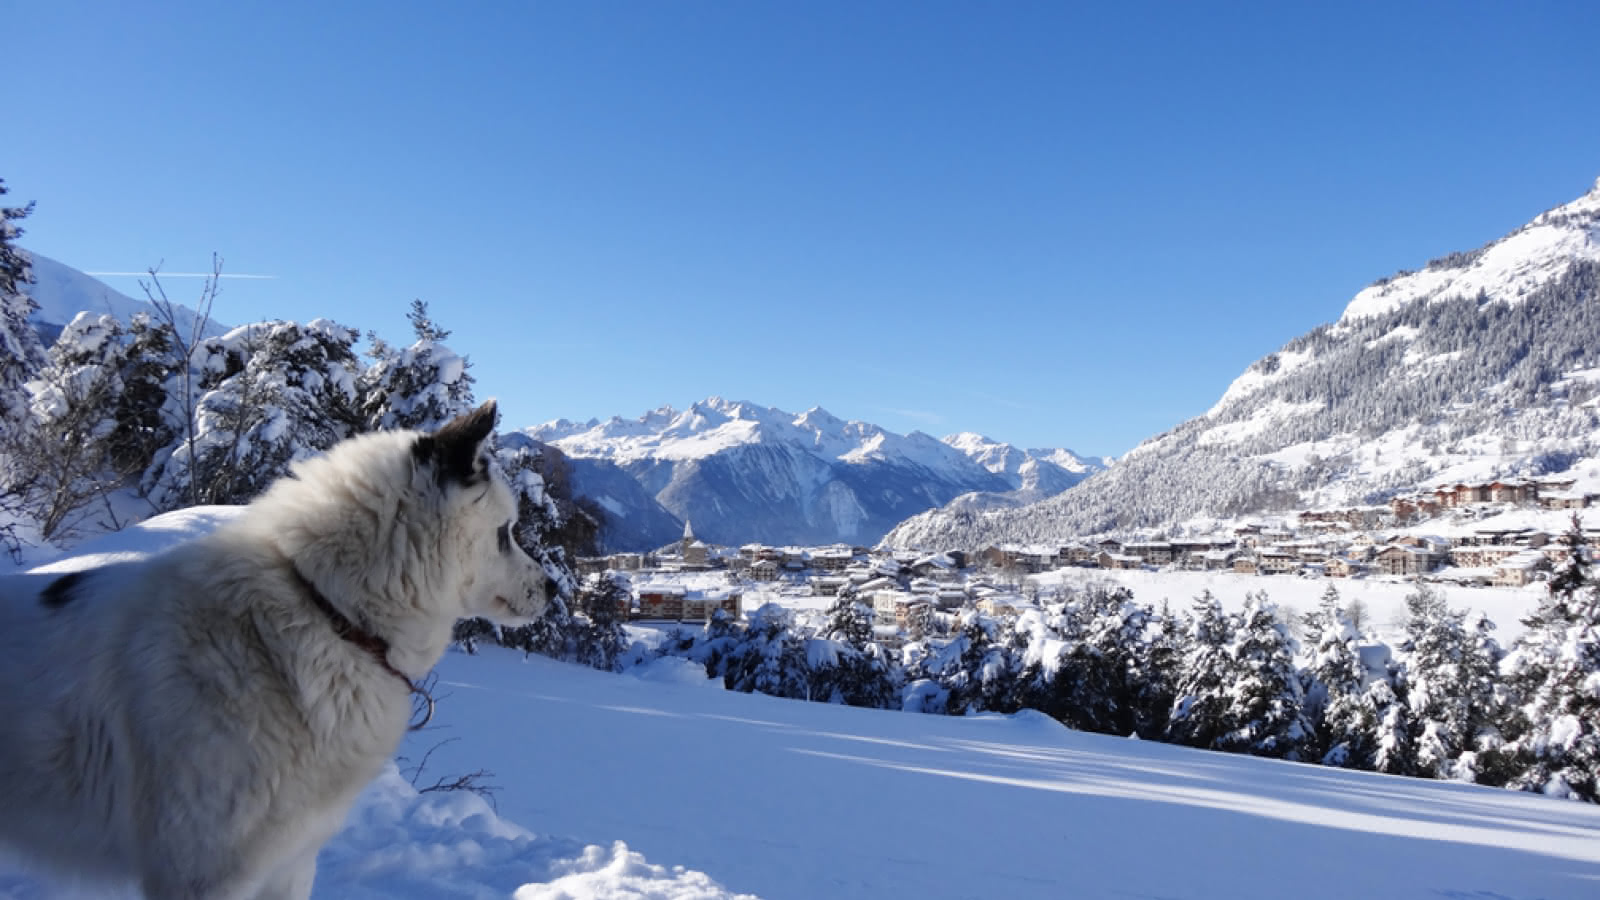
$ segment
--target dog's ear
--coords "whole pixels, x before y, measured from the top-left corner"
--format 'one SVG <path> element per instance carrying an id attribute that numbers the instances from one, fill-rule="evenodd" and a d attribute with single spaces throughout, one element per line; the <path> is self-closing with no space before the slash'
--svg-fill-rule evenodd
<path id="1" fill-rule="evenodd" d="M 420 463 L 432 463 L 436 468 L 436 475 L 441 483 L 452 481 L 469 484 L 482 479 L 487 473 L 486 444 L 492 435 L 497 416 L 496 401 L 490 400 L 471 412 L 457 417 L 432 434 L 419 437 L 413 447 L 413 456 Z"/>

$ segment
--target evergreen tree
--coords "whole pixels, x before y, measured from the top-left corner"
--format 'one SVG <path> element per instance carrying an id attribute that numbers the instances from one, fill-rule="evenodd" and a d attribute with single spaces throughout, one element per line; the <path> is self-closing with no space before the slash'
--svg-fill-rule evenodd
<path id="1" fill-rule="evenodd" d="M 1193 747 L 1211 748 L 1229 731 L 1227 714 L 1231 704 L 1230 696 L 1232 669 L 1229 650 L 1234 641 L 1234 623 L 1222 612 L 1220 604 L 1208 590 L 1195 600 L 1187 634 L 1181 649 L 1174 704 L 1169 718 L 1168 741 Z"/>
<path id="2" fill-rule="evenodd" d="M 777 604 L 767 603 L 751 614 L 749 627 L 744 631 L 741 641 L 729 650 L 723 663 L 724 682 L 727 689 L 748 693 L 752 692 L 792 699 L 808 699 L 810 692 L 806 647 L 803 639 L 795 633 L 792 613 Z"/>
<path id="3" fill-rule="evenodd" d="M 577 604 L 584 619 L 577 634 L 575 651 L 578 662 L 607 671 L 616 671 L 629 643 L 623 625 L 632 596 L 629 580 L 624 573 L 606 572 L 589 575 L 577 591 Z"/>
<path id="4" fill-rule="evenodd" d="M 427 303 L 419 298 L 414 298 L 411 302 L 407 316 L 417 341 L 424 342 L 442 343 L 450 337 L 451 331 L 440 328 L 431 318 Z"/>
<path id="5" fill-rule="evenodd" d="M 1379 679 L 1369 686 L 1363 699 L 1376 723 L 1374 740 L 1376 745 L 1372 758 L 1372 769 L 1388 774 L 1409 775 L 1414 774 L 1415 758 L 1410 719 L 1405 701 L 1395 689 L 1395 684 L 1387 679 Z"/>
<path id="6" fill-rule="evenodd" d="M 359 366 L 352 349 L 357 332 L 320 318 L 304 325 L 280 320 L 238 328 L 221 337 L 205 340 L 194 353 L 202 393 L 195 407 L 195 440 L 180 439 L 159 453 L 143 482 L 147 495 L 159 510 L 177 508 L 194 497 L 203 503 L 240 503 L 249 501 L 275 479 L 287 473 L 290 462 L 326 450 L 356 431 L 356 373 Z"/>
<path id="7" fill-rule="evenodd" d="M 32 212 L 32 203 L 22 207 L 0 207 L 0 430 L 8 430 L 20 426 L 27 418 L 28 399 L 23 387 L 45 362 L 44 350 L 37 334 L 27 318 L 39 307 L 25 291 L 33 279 L 30 256 L 14 243 L 25 232 L 17 223 Z M 8 192 L 0 179 L 0 198 Z"/>
<path id="8" fill-rule="evenodd" d="M 443 344 L 450 332 L 440 328 L 429 317 L 426 303 L 414 299 L 408 314 L 417 341 L 405 349 L 395 349 L 373 334 L 369 334 L 371 364 L 363 374 L 360 382 L 361 416 L 364 429 L 371 430 L 406 428 L 432 431 L 474 406 L 472 387 L 474 380 L 468 371 L 470 364 Z"/>
<path id="9" fill-rule="evenodd" d="M 1524 620 L 1525 631 L 1502 666 L 1509 686 L 1521 704 L 1511 741 L 1505 746 L 1512 772 L 1509 786 L 1595 802 L 1600 801 L 1600 589 L 1590 577 L 1591 556 L 1576 515 L 1562 540 L 1568 555 L 1537 611 Z"/>
<path id="10" fill-rule="evenodd" d="M 1315 729 L 1316 738 L 1311 748 L 1325 765 L 1364 769 L 1372 767 L 1377 726 L 1376 714 L 1366 695 L 1365 672 L 1359 656 L 1357 632 L 1340 607 L 1337 591 L 1325 594 L 1319 609 L 1307 616 L 1307 635 L 1316 634 L 1317 642 L 1306 660 L 1304 676 L 1307 716 Z"/>
<path id="11" fill-rule="evenodd" d="M 1224 732 L 1213 746 L 1218 749 L 1289 759 L 1300 759 L 1315 731 L 1304 716 L 1301 686 L 1293 664 L 1294 646 L 1285 626 L 1277 619 L 1276 610 L 1263 593 L 1247 595 L 1226 659 L 1232 685 Z"/>
<path id="12" fill-rule="evenodd" d="M 111 457 L 116 470 L 125 473 L 141 472 L 147 469 L 158 452 L 173 442 L 182 433 L 187 411 L 179 409 L 167 386 L 175 382 L 180 368 L 187 363 L 178 353 L 178 343 L 171 325 L 153 320 L 147 313 L 137 313 L 130 320 L 120 378 L 122 389 L 116 400 L 115 423 L 109 439 Z"/>
<path id="13" fill-rule="evenodd" d="M 28 386 L 32 399 L 32 425 L 18 437 L 19 463 L 31 468 L 27 497 L 44 539 L 57 539 L 77 526 L 89 512 L 89 507 L 116 489 L 130 472 L 119 472 L 114 465 L 111 440 L 116 428 L 119 399 L 125 391 L 121 376 L 125 361 L 122 327 L 113 316 L 80 312 L 60 335 L 48 354 L 48 362 Z"/>
<path id="14" fill-rule="evenodd" d="M 1407 695 L 1416 773 L 1436 778 L 1474 777 L 1472 757 L 1457 771 L 1462 755 L 1475 752 L 1481 736 L 1492 744 L 1497 743 L 1492 719 L 1496 710 L 1497 668 L 1500 654 L 1480 620 L 1469 626 L 1466 612 L 1448 610 L 1441 598 L 1430 596 L 1407 601 L 1411 614 L 1407 627 L 1409 637 L 1404 646 Z"/>
<path id="15" fill-rule="evenodd" d="M 1176 698 L 1178 673 L 1185 639 L 1185 623 L 1182 617 L 1173 613 L 1164 600 L 1161 607 L 1153 616 L 1139 661 L 1133 700 L 1137 734 L 1145 740 L 1163 740 L 1166 736 L 1171 712 Z"/>
<path id="16" fill-rule="evenodd" d="M 1042 710 L 1077 730 L 1124 735 L 1138 731 L 1137 705 L 1140 679 L 1151 672 L 1145 656 L 1147 646 L 1144 634 L 1150 620 L 1150 610 L 1135 603 L 1128 589 L 1091 588 L 1065 605 L 1059 623 L 1064 641 Z"/>
<path id="17" fill-rule="evenodd" d="M 865 650 L 873 640 L 873 630 L 874 614 L 872 609 L 859 599 L 853 585 L 842 590 L 826 612 L 827 620 L 822 636 L 828 639 L 842 642 L 858 650 Z"/>

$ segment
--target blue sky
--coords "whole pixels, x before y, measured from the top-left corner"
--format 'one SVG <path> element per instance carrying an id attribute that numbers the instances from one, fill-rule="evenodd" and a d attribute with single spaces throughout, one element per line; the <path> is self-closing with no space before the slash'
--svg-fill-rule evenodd
<path id="1" fill-rule="evenodd" d="M 410 299 L 424 298 L 512 425 L 639 413 L 716 394 L 800 412 L 814 405 L 901 431 L 978 431 L 1014 443 L 1113 455 L 1208 408 L 1246 365 L 1341 311 L 1354 292 L 1381 275 L 1485 242 L 1586 191 L 1600 174 L 1599 3 L 1172 4 L 760 2 L 126 4 L 0 0 L 7 27 L 8 138 L 0 169 L 14 199 L 37 201 L 24 245 L 81 269 L 197 271 L 217 252 L 230 272 L 275 277 L 227 282 L 214 312 L 224 322 L 324 316 L 402 340 Z M 198 285 L 172 279 L 179 300 Z"/>

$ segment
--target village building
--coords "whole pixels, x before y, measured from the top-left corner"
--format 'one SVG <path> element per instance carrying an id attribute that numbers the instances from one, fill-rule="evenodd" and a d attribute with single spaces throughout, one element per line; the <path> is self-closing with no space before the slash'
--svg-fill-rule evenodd
<path id="1" fill-rule="evenodd" d="M 1297 553 L 1287 548 L 1279 547 L 1270 547 L 1258 553 L 1257 560 L 1257 566 L 1260 574 L 1292 574 L 1298 572 L 1302 566 L 1302 561 Z"/>
<path id="2" fill-rule="evenodd" d="M 1348 578 L 1357 576 L 1365 570 L 1363 565 L 1347 556 L 1336 555 L 1329 558 L 1324 565 L 1324 573 L 1327 577 Z"/>
<path id="3" fill-rule="evenodd" d="M 1536 550 L 1526 550 L 1501 560 L 1496 567 L 1493 582 L 1496 586 L 1520 587 L 1533 582 L 1539 573 L 1549 568 L 1549 563 L 1544 554 Z"/>
<path id="4" fill-rule="evenodd" d="M 1140 556 L 1117 553 L 1101 552 L 1096 558 L 1097 565 L 1103 569 L 1141 569 L 1144 562 Z"/>
<path id="5" fill-rule="evenodd" d="M 840 572 L 846 569 L 855 558 L 854 548 L 842 545 L 837 545 L 820 549 L 810 555 L 810 566 L 816 570 L 830 572 Z"/>
<path id="6" fill-rule="evenodd" d="M 1096 551 L 1087 545 L 1079 543 L 1072 543 L 1058 549 L 1057 558 L 1061 563 L 1068 565 L 1083 565 L 1093 561 Z"/>
<path id="7" fill-rule="evenodd" d="M 1139 557 L 1144 563 L 1157 566 L 1170 564 L 1174 560 L 1173 548 L 1170 543 L 1163 541 L 1152 541 L 1148 542 L 1131 542 L 1123 545 L 1123 554 Z"/>
<path id="8" fill-rule="evenodd" d="M 1385 574 L 1403 576 L 1414 576 L 1430 572 L 1438 565 L 1438 558 L 1430 548 L 1396 543 L 1384 548 L 1376 554 L 1376 562 L 1379 570 Z"/>
<path id="9" fill-rule="evenodd" d="M 709 546 L 695 538 L 690 522 L 686 518 L 683 535 L 680 541 L 680 555 L 684 569 L 700 569 L 709 568 Z"/>
<path id="10" fill-rule="evenodd" d="M 904 628 L 907 624 L 911 607 L 919 603 L 932 605 L 931 597 L 918 597 L 910 592 L 898 590 L 877 590 L 872 592 L 870 602 L 877 622 L 885 624 L 893 623 L 899 628 Z"/>

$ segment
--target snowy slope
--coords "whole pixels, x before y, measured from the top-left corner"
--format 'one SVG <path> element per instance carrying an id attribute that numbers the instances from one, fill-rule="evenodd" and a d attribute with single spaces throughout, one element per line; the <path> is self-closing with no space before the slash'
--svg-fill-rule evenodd
<path id="1" fill-rule="evenodd" d="M 394 772 L 379 779 L 322 855 L 316 898 L 715 898 L 737 891 L 769 898 L 1044 898 L 1077 897 L 1252 898 L 1591 898 L 1600 879 L 1600 807 L 1515 792 L 1226 755 L 1070 731 L 1041 715 L 950 717 L 876 711 L 724 692 L 683 660 L 664 660 L 618 676 L 491 648 L 477 656 L 449 653 L 439 667 L 439 714 L 431 728 L 409 737 L 402 751 L 412 764 L 433 750 L 421 782 L 481 769 L 492 773 L 498 813 L 466 794 L 418 794 Z M 213 509 L 168 517 L 111 538 L 110 551 L 146 551 L 231 514 Z M 99 900 L 123 894 L 57 888 L 0 867 L 0 898 L 7 900 Z"/>
<path id="2" fill-rule="evenodd" d="M 40 307 L 30 318 L 50 340 L 81 311 L 110 314 L 126 324 L 137 312 L 151 313 L 153 308 L 147 301 L 130 297 L 78 270 L 37 253 L 32 253 L 34 281 L 26 291 Z M 175 303 L 179 329 L 185 337 L 192 333 L 196 316 L 194 310 Z M 213 322 L 207 327 L 206 336 L 218 336 L 228 330 L 226 326 Z"/>
<path id="3" fill-rule="evenodd" d="M 1340 324 L 1387 313 L 1404 305 L 1452 296 L 1472 296 L 1482 292 L 1512 304 L 1560 274 L 1575 260 L 1600 261 L 1600 178 L 1592 189 L 1577 200 L 1543 213 L 1517 231 L 1476 251 L 1454 254 L 1429 263 L 1424 269 L 1384 279 L 1357 294 L 1344 311 Z"/>
<path id="4" fill-rule="evenodd" d="M 978 546 L 999 540 L 1052 541 L 1105 532 L 1206 531 L 1221 521 L 1309 509 L 1373 505 L 1449 481 L 1582 472 L 1600 461 L 1600 299 L 1600 187 L 1596 189 L 1479 250 L 1445 256 L 1416 271 L 1384 279 L 1356 295 L 1337 321 L 1314 329 L 1248 367 L 1207 412 L 1141 444 L 1107 471 L 1064 493 L 1022 509 L 977 511 L 953 506 L 905 522 L 885 539 L 894 546 Z"/>
<path id="5" fill-rule="evenodd" d="M 843 420 L 818 407 L 797 415 L 782 410 L 713 397 L 680 411 L 667 405 L 637 418 L 576 423 L 559 420 L 523 430 L 528 437 L 555 445 L 572 458 L 607 461 L 628 473 L 673 516 L 691 521 L 698 536 L 714 542 L 733 544 L 758 541 L 775 544 L 848 542 L 872 543 L 900 519 L 969 492 L 1004 493 L 1028 489 L 1032 500 L 1058 492 L 1098 465 L 1061 450 L 1027 451 L 1010 469 L 975 458 L 995 449 L 940 441 L 919 431 L 901 435 L 868 423 Z M 579 470 L 574 479 L 580 495 L 618 494 L 587 482 Z M 613 514 L 634 519 L 650 512 L 626 505 Z M 678 536 L 671 533 L 643 546 L 611 549 L 649 549 Z"/>

